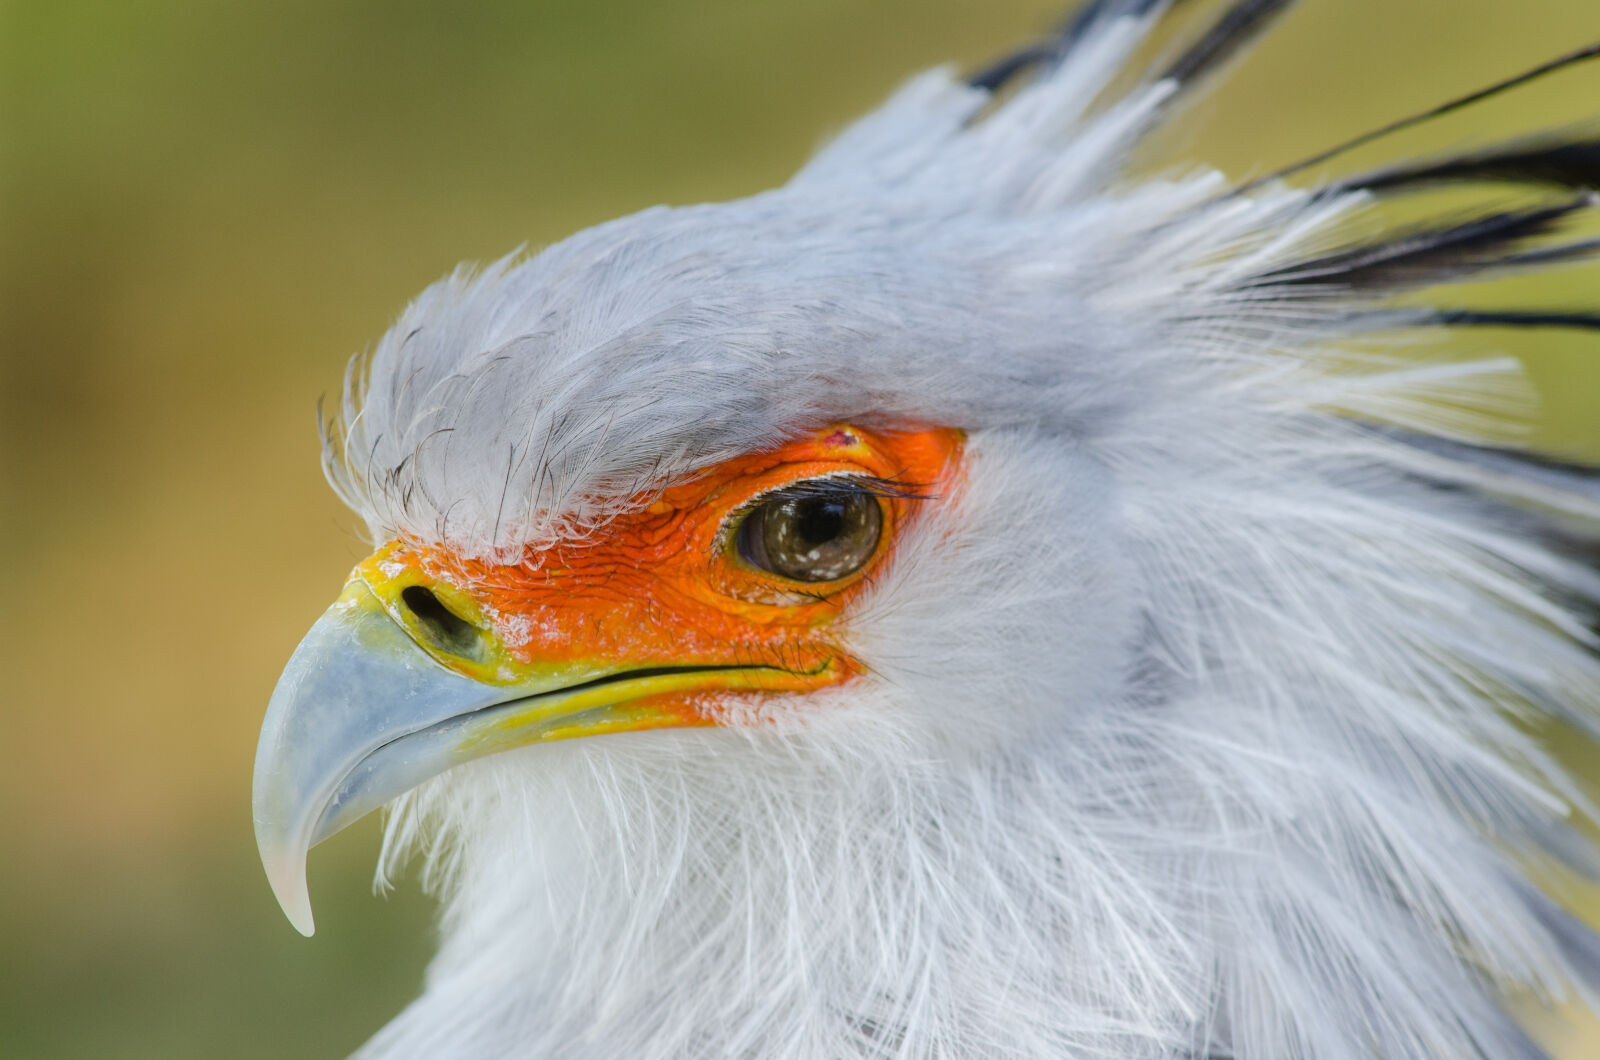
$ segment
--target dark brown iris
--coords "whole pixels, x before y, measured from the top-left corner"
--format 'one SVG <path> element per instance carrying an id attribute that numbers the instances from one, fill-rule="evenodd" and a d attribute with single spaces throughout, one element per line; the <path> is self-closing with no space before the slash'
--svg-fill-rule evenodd
<path id="1" fill-rule="evenodd" d="M 753 566 L 797 581 L 818 582 L 840 579 L 860 569 L 875 552 L 882 529 L 882 507 L 878 497 L 859 488 L 822 482 L 805 484 L 771 495 L 748 514 L 738 529 L 737 546 L 740 555 Z"/>

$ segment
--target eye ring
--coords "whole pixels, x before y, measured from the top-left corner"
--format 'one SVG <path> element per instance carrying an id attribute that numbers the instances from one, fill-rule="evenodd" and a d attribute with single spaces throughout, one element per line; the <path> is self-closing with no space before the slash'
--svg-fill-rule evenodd
<path id="1" fill-rule="evenodd" d="M 765 495 L 748 508 L 734 531 L 734 548 L 740 559 L 751 567 L 794 581 L 810 583 L 836 581 L 860 571 L 878 550 L 885 519 L 881 497 L 846 478 L 809 480 Z"/>

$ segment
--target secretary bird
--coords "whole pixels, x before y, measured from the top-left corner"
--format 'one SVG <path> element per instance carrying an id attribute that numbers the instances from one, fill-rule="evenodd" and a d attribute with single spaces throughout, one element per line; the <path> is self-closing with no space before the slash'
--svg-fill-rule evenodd
<path id="1" fill-rule="evenodd" d="M 1361 146 L 1596 58 L 1595 45 L 1247 183 L 1197 168 L 1140 173 L 1133 152 L 1291 3 L 1239 0 L 1202 25 L 1184 2 L 1093 0 L 1053 36 L 969 77 L 924 73 L 826 146 L 784 186 L 734 202 L 642 211 L 477 271 L 462 269 L 423 292 L 349 378 L 340 416 L 324 430 L 326 474 L 378 544 L 295 652 L 269 704 L 255 765 L 254 824 L 267 874 L 291 922 L 309 935 L 308 848 L 386 804 L 385 872 L 420 854 L 422 880 L 441 896 L 441 945 L 421 996 L 359 1053 L 368 1058 L 1090 1058 L 1116 1060 L 1528 1060 L 1543 1055 L 1512 1014 L 1512 997 L 1595 1006 L 1600 941 L 1540 887 L 1553 871 L 1596 875 L 1600 860 L 1575 822 L 1595 811 L 1547 739 L 1600 737 L 1600 656 L 1596 650 L 1600 485 L 1594 472 L 1488 442 L 1527 394 L 1517 360 L 1440 357 L 1463 329 L 1600 331 L 1590 307 L 1475 305 L 1452 284 L 1567 266 L 1596 255 L 1600 141 L 1554 131 L 1333 178 L 1304 179 Z"/>

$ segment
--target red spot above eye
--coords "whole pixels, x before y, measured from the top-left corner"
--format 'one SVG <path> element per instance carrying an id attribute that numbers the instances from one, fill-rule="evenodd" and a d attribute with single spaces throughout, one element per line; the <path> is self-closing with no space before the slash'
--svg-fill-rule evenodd
<path id="1" fill-rule="evenodd" d="M 844 430 L 835 430 L 822 441 L 825 446 L 837 448 L 851 447 L 858 444 L 858 440 L 854 434 Z"/>

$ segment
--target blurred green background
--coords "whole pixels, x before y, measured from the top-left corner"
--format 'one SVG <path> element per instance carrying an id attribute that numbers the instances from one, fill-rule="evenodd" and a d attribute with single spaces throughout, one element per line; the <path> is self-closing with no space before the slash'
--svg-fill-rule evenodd
<path id="1" fill-rule="evenodd" d="M 415 993 L 430 945 L 429 904 L 409 881 L 385 901 L 368 893 L 377 832 L 370 821 L 318 850 L 311 867 L 320 934 L 303 941 L 280 916 L 255 860 L 247 798 L 256 727 L 279 666 L 366 548 L 318 474 L 314 401 L 336 391 L 346 357 L 372 343 L 408 297 L 462 259 L 487 260 L 644 205 L 736 197 L 781 181 L 828 132 L 875 103 L 911 72 L 942 61 L 975 64 L 1055 22 L 1068 0 L 773 0 L 553 0 L 476 4 L 388 0 L 98 0 L 0 0 L 0 585 L 0 666 L 8 685 L 0 747 L 0 1055 L 8 1057 L 333 1057 L 345 1055 Z M 1309 0 L 1163 148 L 1247 175 L 1600 37 L 1595 0 Z M 1600 460 L 1600 354 L 1592 338 L 1548 336 L 1529 355 L 1547 403 L 1533 437 L 1552 449 Z M 1434 148 L 1529 126 L 1593 118 L 1600 80 L 1580 73 L 1415 136 L 1409 145 Z M 1534 294 L 1594 303 L 1593 269 Z M 1477 351 L 1521 338 L 1472 335 Z"/>

